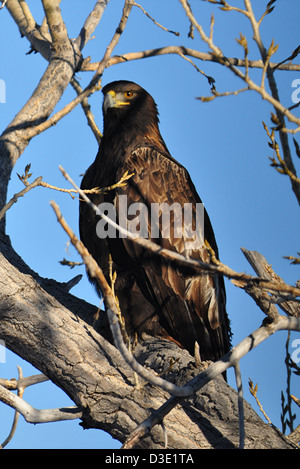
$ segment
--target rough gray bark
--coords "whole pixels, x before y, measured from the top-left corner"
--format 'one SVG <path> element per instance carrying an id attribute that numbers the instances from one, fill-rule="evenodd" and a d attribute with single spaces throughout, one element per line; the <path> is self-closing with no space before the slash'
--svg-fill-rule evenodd
<path id="1" fill-rule="evenodd" d="M 151 411 L 160 407 L 170 396 L 156 387 L 140 382 L 141 388 L 137 389 L 132 371 L 124 361 L 117 349 L 95 330 L 92 324 L 96 308 L 66 292 L 63 287 L 52 280 L 44 280 L 29 270 L 12 250 L 6 237 L 2 242 L 2 252 L 0 259 L 1 292 L 0 297 L 0 337 L 5 338 L 6 346 L 39 369 L 70 396 L 73 401 L 84 410 L 82 424 L 86 428 L 98 428 L 106 431 L 123 443 L 137 425 L 150 416 Z M 168 440 L 168 448 L 231 448 L 239 446 L 237 392 L 227 385 L 222 376 L 207 385 L 195 396 L 181 401 L 164 419 Z M 189 354 L 172 343 L 158 339 L 148 338 L 134 350 L 138 360 L 178 384 L 182 384 L 199 372 Z M 246 448 L 292 448 L 290 444 L 273 429 L 262 421 L 250 406 L 245 401 L 245 418 Z M 137 448 L 164 448 L 165 438 L 161 425 L 156 425 L 150 434 L 138 443 Z M 103 334 L 107 334 L 105 321 L 98 326 Z M 170 369 L 171 358 L 174 364 Z"/>

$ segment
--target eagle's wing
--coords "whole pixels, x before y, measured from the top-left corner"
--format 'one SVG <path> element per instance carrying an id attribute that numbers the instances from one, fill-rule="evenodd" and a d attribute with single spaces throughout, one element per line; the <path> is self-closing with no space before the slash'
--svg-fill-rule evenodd
<path id="1" fill-rule="evenodd" d="M 162 257 L 152 255 L 146 250 L 142 249 L 135 243 L 126 238 L 121 241 L 128 257 L 136 264 L 138 274 L 133 288 L 139 288 L 146 299 L 154 306 L 163 326 L 173 338 L 193 353 L 196 340 L 198 342 L 202 359 L 217 359 L 229 350 L 229 326 L 225 309 L 225 291 L 222 277 L 205 274 L 197 274 L 165 261 Z M 119 170 L 117 181 L 126 170 L 135 173 L 126 186 L 118 189 L 116 199 L 117 210 L 119 207 L 120 195 L 126 195 L 127 207 L 142 203 L 141 208 L 146 206 L 149 210 L 143 210 L 132 214 L 130 222 L 144 235 L 143 230 L 147 227 L 149 238 L 163 247 L 205 262 L 210 262 L 210 256 L 204 242 L 207 241 L 218 257 L 217 247 L 211 225 L 207 214 L 204 209 L 204 232 L 198 230 L 197 238 L 191 238 L 191 231 L 196 231 L 196 206 L 202 203 L 186 170 L 174 160 L 150 147 L 140 147 L 130 153 Z M 170 211 L 170 225 L 162 216 L 158 219 L 153 213 L 158 205 L 172 208 L 172 204 L 177 204 L 182 208 L 187 203 L 191 211 L 183 228 L 184 216 L 181 224 L 177 212 Z M 140 224 L 136 226 L 136 213 Z M 177 232 L 182 228 L 182 236 Z M 134 209 L 138 210 L 140 206 L 136 205 Z M 157 223 L 159 219 L 159 230 Z"/>

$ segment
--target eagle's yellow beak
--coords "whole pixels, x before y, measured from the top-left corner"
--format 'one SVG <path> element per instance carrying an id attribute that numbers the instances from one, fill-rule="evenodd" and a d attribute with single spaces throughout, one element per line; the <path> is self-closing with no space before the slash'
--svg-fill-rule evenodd
<path id="1" fill-rule="evenodd" d="M 104 112 L 106 112 L 108 108 L 119 108 L 130 104 L 130 102 L 123 100 L 127 98 L 125 98 L 123 93 L 116 93 L 115 91 L 111 90 L 106 93 L 106 94 L 104 98 L 103 107 Z"/>

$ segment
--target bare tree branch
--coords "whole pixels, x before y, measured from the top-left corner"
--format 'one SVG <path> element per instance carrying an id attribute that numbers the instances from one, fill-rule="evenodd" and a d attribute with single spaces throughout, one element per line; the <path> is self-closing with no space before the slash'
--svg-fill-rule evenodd
<path id="1" fill-rule="evenodd" d="M 61 53 L 61 50 L 68 44 L 69 40 L 67 31 L 61 15 L 61 12 L 59 6 L 60 0 L 42 0 L 42 2 L 45 13 L 51 36 L 52 40 L 52 47 L 57 53 Z"/>
<path id="2" fill-rule="evenodd" d="M 71 420 L 79 418 L 82 416 L 82 411 L 78 407 L 74 406 L 67 407 L 63 408 L 53 409 L 41 409 L 43 410 L 36 409 L 26 402 L 20 397 L 14 394 L 10 391 L 0 385 L 0 400 L 17 411 L 22 414 L 26 421 L 30 423 L 46 423 L 65 420 Z"/>
<path id="3" fill-rule="evenodd" d="M 0 214 L 0 220 L 2 219 L 9 208 L 15 203 L 16 203 L 19 198 L 22 197 L 28 192 L 32 189 L 40 185 L 41 181 L 42 181 L 42 177 L 40 176 L 34 181 L 32 183 L 28 185 L 22 190 L 14 195 L 5 206 L 1 209 Z"/>
<path id="4" fill-rule="evenodd" d="M 97 0 L 95 5 L 93 9 L 87 18 L 78 36 L 75 41 L 76 46 L 81 50 L 82 50 L 90 39 L 96 27 L 99 23 L 101 19 L 109 0 Z"/>
<path id="5" fill-rule="evenodd" d="M 108 63 L 108 66 L 112 66 L 120 63 L 167 55 L 169 54 L 173 54 L 181 56 L 189 56 L 204 61 L 219 63 L 216 57 L 211 53 L 207 53 L 203 52 L 183 46 L 167 46 L 158 48 L 141 51 L 131 52 L 111 57 Z M 275 68 L 278 70 L 293 71 L 300 71 L 300 65 L 291 63 L 279 65 L 270 61 L 270 67 Z M 91 62 L 84 60 L 80 70 L 83 71 L 95 71 L 98 67 L 100 62 Z M 246 66 L 246 62 L 244 59 L 236 58 L 226 58 L 233 66 L 244 68 Z M 248 60 L 248 67 L 251 68 L 263 69 L 264 65 L 262 60 Z"/>
<path id="6" fill-rule="evenodd" d="M 30 43 L 32 48 L 37 51 L 49 62 L 51 55 L 51 44 L 48 38 L 45 37 L 36 27 L 36 23 L 33 18 L 26 3 L 26 13 L 24 13 L 24 10 L 18 0 L 7 0 L 6 4 L 5 4 L 9 12 L 16 23 L 22 35 L 26 36 Z M 30 16 L 32 19 L 28 23 L 27 18 Z"/>
<path id="7" fill-rule="evenodd" d="M 34 375 L 27 377 L 19 376 L 19 378 L 17 379 L 9 379 L 11 380 L 0 378 L 0 384 L 4 387 L 9 390 L 18 390 L 22 388 L 24 390 L 28 387 L 34 385 L 44 382 L 49 380 L 50 379 L 43 374 L 41 372 L 40 374 Z"/>
<path id="8" fill-rule="evenodd" d="M 132 4 L 137 7 L 157 26 L 163 30 L 173 34 L 177 36 L 179 36 L 179 33 L 171 30 L 165 27 L 160 24 L 152 17 L 146 11 L 142 6 L 143 5 L 138 4 L 134 1 L 132 1 Z"/>
<path id="9" fill-rule="evenodd" d="M 2 444 L 0 444 L 0 449 L 2 449 L 10 442 L 13 437 L 16 430 L 19 418 L 19 414 L 20 415 L 18 411 L 15 411 L 14 417 L 11 429 L 9 434 Z M 22 397 L 24 392 L 24 388 L 20 387 L 18 389 L 18 395 L 21 399 Z M 22 379 L 23 377 L 23 373 L 21 367 L 18 366 L 18 369 L 19 379 Z"/>

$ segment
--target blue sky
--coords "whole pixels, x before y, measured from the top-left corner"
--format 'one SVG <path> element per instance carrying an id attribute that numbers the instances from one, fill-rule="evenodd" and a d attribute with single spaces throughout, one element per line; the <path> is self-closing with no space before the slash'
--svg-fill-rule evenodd
<path id="1" fill-rule="evenodd" d="M 177 56 L 164 56 L 113 66 L 104 72 L 102 85 L 118 79 L 134 80 L 150 92 L 159 107 L 161 132 L 173 157 L 187 168 L 208 211 L 214 228 L 222 261 L 237 271 L 253 272 L 240 250 L 241 246 L 261 252 L 279 275 L 292 285 L 299 279 L 299 266 L 292 266 L 282 257 L 299 253 L 299 207 L 286 177 L 280 175 L 270 166 L 268 156 L 273 156 L 262 123 L 270 124 L 270 105 L 253 92 L 242 93 L 237 96 L 220 98 L 208 103 L 201 103 L 196 97 L 209 95 L 209 83 L 192 65 Z M 67 245 L 67 238 L 57 223 L 49 203 L 51 199 L 56 200 L 69 224 L 78 233 L 78 203 L 66 195 L 37 187 L 12 207 L 7 216 L 7 229 L 16 250 L 32 268 L 42 276 L 65 282 L 77 274 L 84 273 L 84 268 L 71 270 L 58 264 L 60 259 L 80 260 L 73 248 Z M 92 162 L 97 152 L 97 144 L 79 106 L 54 127 L 33 139 L 14 169 L 9 188 L 9 197 L 23 188 L 16 174 L 22 174 L 26 164 L 31 163 L 33 178 L 42 175 L 45 181 L 57 186 L 68 187 L 57 167 L 61 164 L 79 184 L 80 176 Z M 6 83 L 6 103 L 0 103 L 0 130 L 4 129 L 33 92 L 47 64 L 38 54 L 25 55 L 29 49 L 28 41 L 21 36 L 5 8 L 0 13 L 0 42 L 9 45 L 1 49 L 0 78 Z M 207 47 L 196 35 L 194 40 L 187 37 L 189 24 L 178 1 L 143 0 L 142 5 L 161 25 L 181 33 L 179 37 L 161 30 L 138 9 L 134 8 L 114 55 L 171 45 L 182 45 L 207 52 Z M 280 392 L 286 388 L 285 351 L 286 332 L 280 332 L 264 343 L 241 361 L 241 366 L 245 396 L 257 411 L 256 404 L 247 390 L 248 377 L 258 384 L 259 397 L 265 410 L 275 425 L 280 426 Z M 81 429 L 78 421 L 32 426 L 21 419 L 10 448 L 102 448 L 119 447 L 118 443 L 101 431 Z M 215 14 L 214 39 L 228 57 L 243 57 L 243 52 L 235 40 L 241 32 L 248 37 L 250 59 L 258 59 L 258 51 L 252 40 L 252 32 L 246 19 L 237 13 L 226 13 L 205 2 L 193 1 L 192 5 L 195 15 L 198 10 L 202 25 L 208 33 L 211 13 Z M 300 5 L 298 0 L 277 0 L 274 12 L 266 17 L 260 29 L 267 48 L 273 38 L 279 46 L 273 61 L 282 61 L 299 45 L 298 26 Z M 234 345 L 259 326 L 264 317 L 251 298 L 226 280 L 228 314 L 232 324 Z M 110 2 L 92 39 L 84 50 L 84 56 L 90 56 L 93 63 L 101 58 L 120 18 L 123 1 L 115 0 Z M 49 382 L 27 389 L 23 398 L 39 409 L 73 404 L 60 390 Z M 71 38 L 75 38 L 95 1 L 63 0 L 60 6 Z M 215 79 L 218 92 L 233 91 L 244 86 L 231 73 L 218 65 L 194 61 L 198 67 Z M 292 106 L 293 82 L 300 74 L 280 71 L 276 76 L 280 96 L 284 105 Z M 0 363 L 0 376 L 9 378 L 17 376 L 16 364 L 21 365 L 25 376 L 37 372 L 32 367 L 7 351 L 5 363 Z M 72 293 L 97 305 L 99 301 L 85 276 Z M 6 438 L 13 415 L 12 411 L 0 403 L 0 441 Z M 100 91 L 91 97 L 90 101 L 97 124 L 102 128 L 102 95 Z M 27 1 L 38 23 L 43 19 L 41 2 Z M 74 91 L 69 87 L 55 110 L 60 109 L 74 97 Z M 87 72 L 78 74 L 82 88 L 87 85 L 93 74 Z M 267 1 L 252 0 L 255 13 L 262 13 Z M 292 390 L 300 398 L 300 384 L 293 379 Z M 260 81 L 261 71 L 250 70 L 251 77 Z M 299 173 L 300 161 L 294 160 Z M 233 375 L 229 373 L 230 384 L 234 382 Z M 234 5 L 244 5 L 240 0 Z"/>

